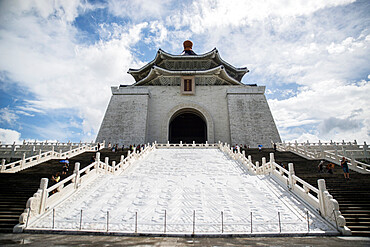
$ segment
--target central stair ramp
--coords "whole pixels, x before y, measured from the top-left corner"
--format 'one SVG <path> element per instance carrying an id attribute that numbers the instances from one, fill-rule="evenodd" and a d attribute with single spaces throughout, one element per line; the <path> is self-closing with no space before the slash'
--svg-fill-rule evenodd
<path id="1" fill-rule="evenodd" d="M 103 159 L 104 150 L 100 153 L 96 153 L 96 158 L 94 162 L 81 169 L 80 162 L 76 163 L 75 169 L 72 174 L 58 183 L 48 187 L 48 178 L 42 178 L 38 191 L 27 202 L 27 207 L 21 215 L 19 219 L 19 223 L 14 229 L 15 232 L 30 231 L 27 227 L 37 221 L 46 214 L 50 215 L 50 210 L 88 184 L 102 174 L 118 174 L 130 167 L 131 164 L 145 157 L 155 149 L 188 148 L 188 149 L 201 148 L 215 148 L 220 149 L 223 153 L 241 164 L 248 173 L 256 175 L 269 175 L 288 191 L 301 199 L 311 207 L 321 214 L 321 216 L 335 228 L 343 234 L 351 234 L 345 225 L 345 221 L 340 212 L 338 205 L 326 189 L 325 185 L 325 181 L 322 180 L 318 189 L 297 176 L 294 172 L 293 166 L 289 164 L 289 170 L 282 167 L 276 162 L 273 154 L 269 154 L 269 162 L 264 158 L 259 162 L 253 163 L 251 157 L 245 157 L 245 152 L 233 152 L 229 145 L 220 143 L 216 144 L 168 144 L 160 144 L 154 143 L 151 145 L 147 145 L 139 151 L 128 152 L 127 157 L 122 156 L 117 160 L 113 160 L 110 165 L 108 156 Z M 183 154 L 179 154 L 183 159 L 188 159 L 187 155 Z M 252 217 L 250 217 L 250 223 L 252 227 Z M 137 199 L 134 203 L 141 203 Z"/>

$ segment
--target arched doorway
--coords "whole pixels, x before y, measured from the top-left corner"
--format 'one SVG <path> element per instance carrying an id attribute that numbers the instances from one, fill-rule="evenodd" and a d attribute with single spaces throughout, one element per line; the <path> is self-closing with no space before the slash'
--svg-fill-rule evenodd
<path id="1" fill-rule="evenodd" d="M 178 112 L 173 115 L 170 121 L 169 128 L 169 143 L 178 143 L 181 141 L 184 143 L 191 143 L 194 141 L 197 143 L 205 143 L 207 140 L 207 125 L 202 114 L 198 112 L 191 109 L 186 109 Z"/>

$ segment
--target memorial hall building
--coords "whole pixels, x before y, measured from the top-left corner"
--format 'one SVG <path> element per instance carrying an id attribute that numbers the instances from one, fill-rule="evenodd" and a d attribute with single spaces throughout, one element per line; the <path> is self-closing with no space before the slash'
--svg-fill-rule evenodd
<path id="1" fill-rule="evenodd" d="M 131 85 L 121 85 L 117 87 L 111 87 L 112 95 L 99 131 L 96 141 L 122 145 L 141 144 L 157 141 L 159 143 L 177 143 L 181 142 L 186 143 L 206 143 L 224 142 L 232 144 L 247 145 L 254 147 L 260 145 L 271 147 L 271 142 L 282 142 L 264 94 L 266 86 L 248 85 L 241 82 L 244 75 L 248 72 L 248 68 L 237 68 L 226 62 L 220 56 L 217 49 L 198 55 L 192 51 L 192 41 L 184 41 L 184 52 L 180 55 L 173 55 L 159 49 L 154 60 L 139 69 L 129 69 L 128 73 L 132 75 L 136 82 Z"/>

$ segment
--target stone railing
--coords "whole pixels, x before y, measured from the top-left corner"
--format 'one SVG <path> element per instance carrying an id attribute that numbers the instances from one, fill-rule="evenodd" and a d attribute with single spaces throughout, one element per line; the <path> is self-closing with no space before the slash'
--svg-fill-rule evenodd
<path id="1" fill-rule="evenodd" d="M 319 212 L 321 216 L 330 222 L 334 226 L 344 235 L 351 235 L 351 231 L 346 226 L 346 222 L 339 209 L 339 204 L 329 193 L 326 188 L 325 181 L 324 179 L 318 179 L 318 189 L 308 183 L 295 175 L 293 163 L 289 163 L 289 170 L 285 169 L 276 163 L 275 164 L 274 154 L 270 152 L 270 158 L 269 162 L 266 162 L 266 158 L 262 158 L 262 165 L 257 160 L 254 165 L 252 162 L 251 156 L 245 157 L 245 151 L 241 152 L 238 150 L 235 154 L 229 144 L 221 144 L 219 149 L 227 155 L 241 163 L 248 172 L 254 175 L 265 175 L 269 174 L 272 178 L 284 187 L 289 190 L 300 198 L 313 208 Z"/>
<path id="2" fill-rule="evenodd" d="M 36 193 L 27 201 L 26 208 L 19 218 L 19 224 L 14 227 L 13 232 L 21 232 L 29 225 L 36 220 L 43 214 L 49 211 L 59 203 L 67 198 L 79 189 L 94 180 L 102 174 L 118 174 L 127 169 L 131 164 L 144 156 L 155 148 L 155 145 L 147 145 L 139 151 L 135 149 L 131 154 L 129 150 L 126 158 L 122 155 L 119 163 L 118 164 L 114 161 L 109 165 L 109 159 L 107 156 L 104 162 L 100 161 L 100 153 L 96 152 L 96 161 L 84 168 L 80 170 L 80 162 L 75 164 L 74 172 L 72 175 L 53 185 L 48 188 L 48 178 L 42 178 L 41 180 L 40 187 Z"/>
<path id="3" fill-rule="evenodd" d="M 206 143 L 196 143 L 194 142 L 190 144 L 185 143 L 183 144 L 181 140 L 180 143 L 171 144 L 168 142 L 165 144 L 159 144 L 156 142 L 154 142 L 154 144 L 156 147 L 157 148 L 218 148 L 219 146 L 219 144 L 209 144 L 206 140 Z"/>
<path id="4" fill-rule="evenodd" d="M 360 157 L 353 154 L 361 154 L 363 159 L 368 157 L 368 146 L 366 143 L 363 145 L 352 144 L 350 145 L 347 142 L 346 147 L 335 144 L 322 144 L 320 141 L 318 144 L 304 143 L 298 143 L 296 142 L 292 144 L 290 143 L 277 143 L 277 150 L 282 151 L 289 151 L 308 159 L 323 159 L 338 165 L 340 165 L 341 158 L 344 157 L 349 161 L 348 167 L 352 170 L 364 174 L 370 174 L 370 165 L 357 161 L 355 157 Z M 354 149 L 346 149 L 350 146 Z M 359 150 L 355 150 L 356 147 Z"/>
<path id="5" fill-rule="evenodd" d="M 52 150 L 42 153 L 41 148 L 38 154 L 28 158 L 24 154 L 22 159 L 5 165 L 5 159 L 2 160 L 1 166 L 0 173 L 14 173 L 31 167 L 47 161 L 53 159 L 60 159 L 71 158 L 87 151 L 98 151 L 98 146 L 103 149 L 104 143 L 100 144 L 94 144 L 78 145 L 78 147 L 64 152 L 60 151 L 58 152 L 54 151 L 54 146 L 52 146 Z"/>
<path id="6" fill-rule="evenodd" d="M 77 143 L 67 142 L 69 143 L 51 142 L 46 141 L 44 142 L 25 142 L 25 141 L 21 144 L 16 144 L 15 142 L 12 144 L 0 144 L 0 158 L 4 158 L 8 160 L 13 159 L 21 159 L 25 154 L 26 158 L 27 158 L 38 154 L 42 149 L 42 152 L 52 151 L 52 149 L 63 152 L 74 149 L 81 146 L 88 145 L 93 145 L 93 142 L 89 143 L 83 143 L 81 142 Z"/>

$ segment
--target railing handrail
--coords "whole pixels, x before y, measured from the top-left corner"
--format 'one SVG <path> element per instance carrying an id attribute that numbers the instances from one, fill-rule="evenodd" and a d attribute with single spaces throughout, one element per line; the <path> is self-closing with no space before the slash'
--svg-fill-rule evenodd
<path id="1" fill-rule="evenodd" d="M 43 158 L 48 157 L 50 157 L 50 159 L 55 158 L 59 158 L 61 159 L 65 157 L 70 156 L 75 153 L 81 151 L 89 149 L 96 148 L 98 144 L 94 144 L 88 143 L 86 145 L 78 146 L 74 149 L 68 150 L 62 153 L 58 152 L 54 150 L 39 153 L 39 154 L 23 159 L 15 161 L 11 163 L 3 165 L 1 168 L 1 172 L 16 172 L 23 169 L 33 166 L 46 161 L 48 161 L 43 159 Z M 35 161 L 34 164 L 30 165 L 28 164 L 32 162 Z"/>
<path id="2" fill-rule="evenodd" d="M 47 187 L 47 192 L 49 193 L 56 189 L 62 185 L 63 185 L 71 180 L 75 177 L 76 177 L 76 174 L 73 174 L 69 176 L 55 184 L 48 188 Z"/>
<path id="3" fill-rule="evenodd" d="M 364 149 L 355 151 L 351 150 L 345 150 L 335 149 L 331 150 L 319 149 L 313 149 L 313 153 L 311 148 L 310 150 L 305 146 L 300 146 L 293 142 L 293 145 L 284 143 L 278 143 L 277 146 L 278 150 L 283 151 L 290 151 L 295 153 L 305 158 L 314 159 L 325 159 L 339 166 L 342 158 L 343 157 L 350 161 L 349 166 L 350 169 L 360 173 L 364 173 L 369 174 L 370 172 L 370 164 L 363 163 L 356 160 L 352 152 L 357 152 L 363 154 L 365 158 L 368 152 Z M 347 157 L 349 153 L 351 156 Z"/>

